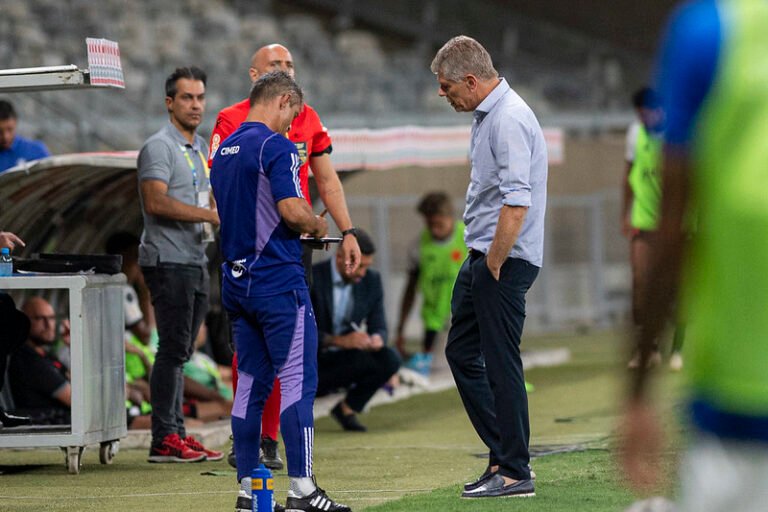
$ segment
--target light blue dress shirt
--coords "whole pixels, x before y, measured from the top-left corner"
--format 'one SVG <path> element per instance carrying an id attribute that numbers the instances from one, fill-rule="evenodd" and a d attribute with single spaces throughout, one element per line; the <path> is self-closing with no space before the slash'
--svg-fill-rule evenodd
<path id="1" fill-rule="evenodd" d="M 523 259 L 541 268 L 543 259 L 544 222 L 546 206 L 546 185 L 548 169 L 546 144 L 542 130 L 533 112 L 520 96 L 502 78 L 500 82 L 474 111 L 470 148 L 471 173 L 463 218 L 466 225 L 465 240 L 467 247 L 487 254 L 494 236 L 500 213 L 503 205 L 529 207 L 520 233 L 508 257 Z"/>
<path id="2" fill-rule="evenodd" d="M 336 266 L 335 261 L 330 262 L 333 287 L 333 334 L 338 335 L 342 334 L 347 326 L 353 303 L 352 294 L 352 284 L 344 281 Z"/>

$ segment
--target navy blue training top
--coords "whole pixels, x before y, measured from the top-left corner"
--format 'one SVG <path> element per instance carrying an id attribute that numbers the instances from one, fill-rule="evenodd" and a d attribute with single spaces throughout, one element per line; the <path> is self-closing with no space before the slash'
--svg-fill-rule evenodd
<path id="1" fill-rule="evenodd" d="M 223 286 L 233 293 L 249 297 L 273 295 L 291 290 L 307 288 L 302 259 L 302 249 L 298 233 L 289 228 L 280 216 L 277 203 L 288 198 L 303 198 L 299 180 L 300 159 L 294 144 L 262 123 L 245 121 L 216 151 L 211 172 L 211 182 L 220 218 L 221 250 L 225 261 L 222 268 Z"/>

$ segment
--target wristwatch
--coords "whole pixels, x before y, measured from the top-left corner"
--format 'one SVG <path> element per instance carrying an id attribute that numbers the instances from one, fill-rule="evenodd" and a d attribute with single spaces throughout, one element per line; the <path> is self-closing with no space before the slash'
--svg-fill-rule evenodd
<path id="1" fill-rule="evenodd" d="M 357 237 L 357 231 L 355 227 L 351 227 L 351 228 L 344 230 L 341 233 L 343 238 L 344 237 L 350 234 L 356 237 Z"/>

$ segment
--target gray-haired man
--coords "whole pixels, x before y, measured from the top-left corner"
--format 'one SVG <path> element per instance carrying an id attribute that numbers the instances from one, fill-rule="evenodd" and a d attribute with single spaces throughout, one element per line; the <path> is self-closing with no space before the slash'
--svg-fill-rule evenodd
<path id="1" fill-rule="evenodd" d="M 529 418 L 520 351 L 520 344 L 525 314 L 525 295 L 537 276 L 542 263 L 544 219 L 546 200 L 547 156 L 543 133 L 532 110 L 495 70 L 488 52 L 475 40 L 465 36 L 457 36 L 446 43 L 438 52 L 430 66 L 439 83 L 439 94 L 458 112 L 474 112 L 470 144 L 471 176 L 464 215 L 465 239 L 469 254 L 458 275 L 452 298 L 452 322 L 446 348 L 446 355 L 471 422 L 490 451 L 488 467 L 478 480 L 465 485 L 462 497 L 531 496 L 535 494 L 529 466 Z"/>

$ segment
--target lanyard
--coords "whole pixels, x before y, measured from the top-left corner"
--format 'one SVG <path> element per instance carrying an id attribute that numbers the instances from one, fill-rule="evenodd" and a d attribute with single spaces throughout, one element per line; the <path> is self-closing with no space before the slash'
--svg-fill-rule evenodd
<path id="1" fill-rule="evenodd" d="M 192 173 L 193 179 L 193 185 L 196 192 L 199 191 L 196 167 L 192 159 L 189 154 L 189 150 L 190 146 L 181 145 L 180 147 L 183 153 Z M 209 178 L 210 172 L 206 162 L 199 151 L 194 150 L 197 157 L 198 157 L 202 164 L 206 180 Z"/>

